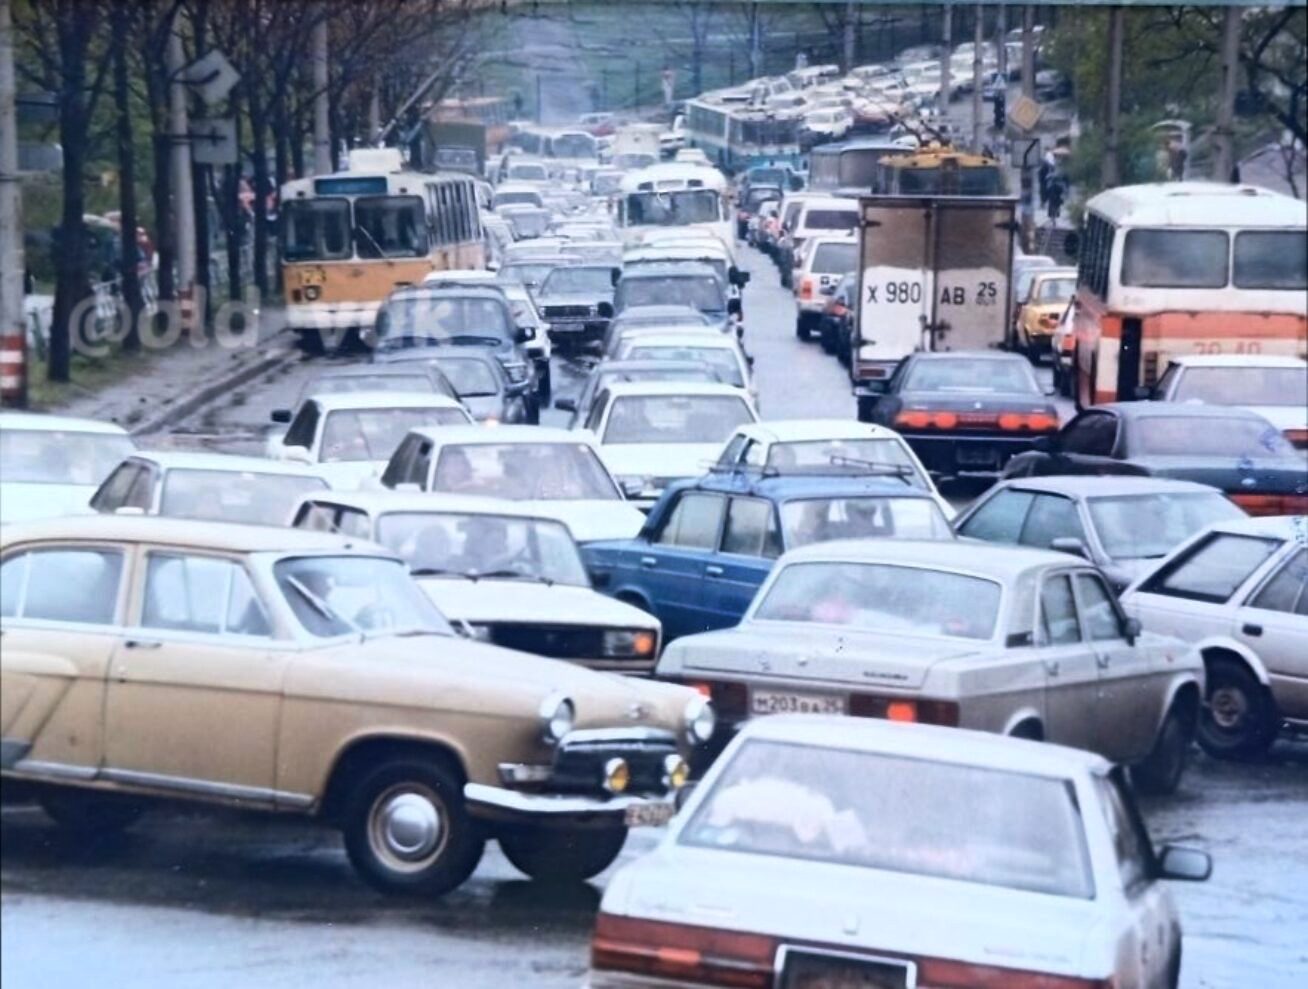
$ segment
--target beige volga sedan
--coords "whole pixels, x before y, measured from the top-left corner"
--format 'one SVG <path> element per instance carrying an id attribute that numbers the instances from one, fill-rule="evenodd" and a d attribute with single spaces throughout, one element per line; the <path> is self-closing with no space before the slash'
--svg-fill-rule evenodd
<path id="1" fill-rule="evenodd" d="M 723 723 L 717 742 L 750 717 L 786 712 L 838 714 L 940 724 L 1055 742 L 1095 752 L 1133 768 L 1137 781 L 1154 790 L 1171 791 L 1178 784 L 1195 731 L 1203 684 L 1203 665 L 1193 648 L 1178 639 L 1141 632 L 1139 622 L 1124 615 L 1100 571 L 1064 553 L 997 545 L 903 540 L 853 540 L 814 544 L 783 555 L 737 627 L 684 637 L 669 644 L 656 667 L 655 676 L 690 683 L 711 694 Z"/>
<path id="2" fill-rule="evenodd" d="M 341 828 L 351 861 L 363 877 L 384 890 L 444 893 L 471 875 L 490 836 L 518 868 L 536 878 L 588 878 L 614 861 L 632 824 L 660 823 L 670 815 L 672 791 L 686 781 L 686 756 L 714 730 L 711 706 L 694 690 L 601 673 L 457 637 L 402 564 L 379 547 L 324 533 L 130 516 L 93 516 L 9 525 L 0 536 L 2 764 L 7 790 L 29 785 L 56 822 L 81 829 L 126 827 L 149 797 L 178 798 L 318 817 Z"/>

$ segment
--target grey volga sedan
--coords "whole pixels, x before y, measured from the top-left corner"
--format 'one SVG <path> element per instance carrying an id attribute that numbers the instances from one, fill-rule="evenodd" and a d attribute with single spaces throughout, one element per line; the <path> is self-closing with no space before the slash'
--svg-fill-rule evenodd
<path id="1" fill-rule="evenodd" d="M 954 522 L 956 533 L 965 538 L 1073 553 L 1098 566 L 1118 594 L 1171 550 L 1211 524 L 1245 517 L 1245 512 L 1215 488 L 1193 482 L 1147 477 L 1119 476 L 1052 476 L 1009 480 L 996 484 L 964 511 Z"/>
<path id="2" fill-rule="evenodd" d="M 784 712 L 835 714 L 934 723 L 1051 741 L 1093 751 L 1133 768 L 1140 785 L 1167 793 L 1179 783 L 1196 726 L 1204 682 L 1201 658 L 1181 640 L 1141 632 L 1139 623 L 1126 617 L 1100 571 L 1064 553 L 976 543 L 961 555 L 955 542 L 860 540 L 816 544 L 784 554 L 737 627 L 680 638 L 668 645 L 656 669 L 657 677 L 694 684 L 711 694 L 717 711 L 721 745 L 748 718 Z"/>

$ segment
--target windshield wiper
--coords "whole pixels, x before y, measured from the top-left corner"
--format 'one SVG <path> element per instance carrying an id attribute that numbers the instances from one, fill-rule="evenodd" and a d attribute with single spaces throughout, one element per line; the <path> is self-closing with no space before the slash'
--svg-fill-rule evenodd
<path id="1" fill-rule="evenodd" d="M 448 569 L 425 567 L 411 570 L 411 576 L 416 577 L 439 576 L 451 576 L 458 577 L 469 580 L 476 580 L 475 576 L 461 571 Z"/>
<path id="2" fill-rule="evenodd" d="M 390 255 L 387 254 L 369 232 L 366 227 L 359 226 L 355 228 L 358 233 L 364 235 L 377 253 L 380 258 L 388 260 L 392 260 Z"/>
<path id="3" fill-rule="evenodd" d="M 460 334 L 451 336 L 447 338 L 451 343 L 458 345 L 487 345 L 496 346 L 503 342 L 502 338 L 490 336 L 471 334 Z"/>
<path id="4" fill-rule="evenodd" d="M 556 582 L 542 575 L 524 573 L 514 570 L 503 569 L 477 573 L 474 579 L 512 579 L 525 580 L 551 586 Z"/>

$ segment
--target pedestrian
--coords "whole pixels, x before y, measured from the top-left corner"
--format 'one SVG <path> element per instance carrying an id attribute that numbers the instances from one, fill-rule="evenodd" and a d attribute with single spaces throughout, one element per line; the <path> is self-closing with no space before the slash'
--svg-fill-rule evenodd
<path id="1" fill-rule="evenodd" d="M 1049 179 L 1047 192 L 1048 200 L 1047 205 L 1048 217 L 1051 222 L 1057 221 L 1065 195 L 1066 180 L 1060 175 L 1054 175 Z"/>
<path id="2" fill-rule="evenodd" d="M 1038 170 L 1039 195 L 1041 207 L 1047 206 L 1049 198 L 1049 190 L 1051 179 L 1057 168 L 1057 161 L 1052 148 L 1045 152 Z"/>

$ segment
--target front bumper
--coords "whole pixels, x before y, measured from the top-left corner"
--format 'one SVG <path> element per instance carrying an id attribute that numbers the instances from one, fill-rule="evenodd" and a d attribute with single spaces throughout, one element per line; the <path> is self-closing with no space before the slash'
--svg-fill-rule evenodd
<path id="1" fill-rule="evenodd" d="M 902 433 L 904 438 L 930 473 L 953 476 L 964 474 L 992 475 L 1000 473 L 1012 456 L 1031 450 L 1037 435 L 1015 437 L 990 433 L 974 435 L 952 434 L 924 434 Z"/>
<path id="2" fill-rule="evenodd" d="M 673 794 L 647 795 L 624 795 L 604 797 L 566 794 L 531 793 L 477 783 L 467 783 L 464 788 L 464 797 L 471 815 L 480 819 L 505 823 L 528 823 L 574 827 L 610 827 L 617 823 L 630 823 L 634 816 L 649 813 L 656 819 L 676 808 Z"/>
<path id="3" fill-rule="evenodd" d="M 584 340 L 586 341 L 602 339 L 606 332 L 609 320 L 597 317 L 569 319 L 552 318 L 548 319 L 548 333 L 552 342 Z"/>

